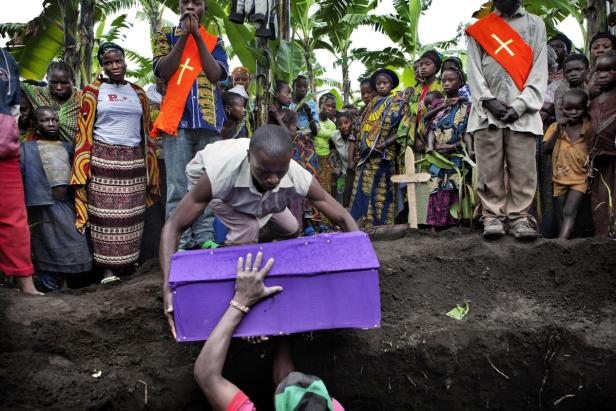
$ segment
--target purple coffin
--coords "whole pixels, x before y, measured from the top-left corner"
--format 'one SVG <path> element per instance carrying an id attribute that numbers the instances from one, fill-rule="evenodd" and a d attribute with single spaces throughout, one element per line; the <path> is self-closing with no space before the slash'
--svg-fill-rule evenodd
<path id="1" fill-rule="evenodd" d="M 177 336 L 179 342 L 206 340 L 228 306 L 233 296 L 238 257 L 263 251 L 264 259 L 274 258 L 275 262 L 265 281 L 266 285 L 279 285 L 285 288 L 283 292 L 252 307 L 236 331 L 235 336 L 275 335 L 336 328 L 374 328 L 379 326 L 381 318 L 378 276 L 379 263 L 368 236 L 362 232 L 325 234 L 271 243 L 177 253 L 172 257 L 169 283 L 172 290 Z"/>

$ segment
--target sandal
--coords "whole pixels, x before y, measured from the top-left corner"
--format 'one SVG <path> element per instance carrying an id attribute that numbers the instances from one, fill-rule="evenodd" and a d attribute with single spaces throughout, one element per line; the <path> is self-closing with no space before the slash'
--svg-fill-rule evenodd
<path id="1" fill-rule="evenodd" d="M 111 275 L 113 276 L 106 277 L 102 279 L 100 283 L 101 285 L 114 284 L 120 282 L 121 282 L 121 278 L 115 275 Z"/>

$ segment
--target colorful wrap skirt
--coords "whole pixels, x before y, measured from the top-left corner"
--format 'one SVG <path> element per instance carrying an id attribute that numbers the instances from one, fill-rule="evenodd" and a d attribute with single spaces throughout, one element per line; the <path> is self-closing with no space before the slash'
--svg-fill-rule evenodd
<path id="1" fill-rule="evenodd" d="M 141 241 L 143 233 L 146 204 L 146 168 L 142 146 L 133 147 L 107 144 L 94 140 L 91 162 L 91 180 L 88 185 L 88 210 L 90 217 L 89 225 L 94 261 L 100 266 L 108 268 L 117 268 L 133 264 L 139 259 Z"/>

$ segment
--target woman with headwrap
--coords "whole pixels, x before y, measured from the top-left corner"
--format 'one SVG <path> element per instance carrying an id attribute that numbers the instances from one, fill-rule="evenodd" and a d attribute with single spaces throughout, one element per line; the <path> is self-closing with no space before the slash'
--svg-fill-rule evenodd
<path id="1" fill-rule="evenodd" d="M 396 190 L 390 178 L 397 172 L 397 155 L 399 150 L 396 137 L 397 130 L 407 103 L 403 98 L 391 92 L 399 85 L 398 75 L 390 69 L 379 69 L 370 78 L 372 88 L 377 91 L 377 97 L 371 100 L 363 111 L 358 141 L 358 150 L 360 159 L 357 164 L 357 170 L 350 202 L 351 207 L 350 212 L 355 220 L 363 219 L 365 228 L 381 225 L 393 224 L 396 211 Z"/>
<path id="2" fill-rule="evenodd" d="M 139 257 L 141 239 L 143 234 L 145 208 L 152 204 L 159 195 L 159 178 L 154 140 L 149 136 L 150 122 L 150 113 L 148 100 L 143 89 L 125 80 L 127 66 L 124 57 L 124 49 L 113 43 L 102 43 L 99 48 L 97 57 L 106 77 L 100 76 L 91 84 L 84 88 L 79 119 L 79 123 L 71 182 L 76 188 L 75 201 L 77 218 L 76 227 L 82 232 L 89 228 L 95 263 L 104 269 L 102 284 L 118 281 L 117 274 L 124 268 L 134 265 Z"/>

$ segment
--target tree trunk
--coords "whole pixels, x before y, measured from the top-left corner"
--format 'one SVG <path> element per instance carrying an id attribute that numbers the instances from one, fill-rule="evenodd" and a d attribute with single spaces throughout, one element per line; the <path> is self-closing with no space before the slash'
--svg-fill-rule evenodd
<path id="1" fill-rule="evenodd" d="M 81 64 L 80 69 L 81 76 L 80 79 L 80 87 L 82 88 L 91 82 L 93 77 L 92 68 L 92 54 L 94 39 L 94 22 L 95 0 L 81 0 L 79 27 L 80 27 L 79 40 L 79 56 Z"/>
<path id="2" fill-rule="evenodd" d="M 588 31 L 586 49 L 590 50 L 590 40 L 599 32 L 608 30 L 607 23 L 607 8 L 605 0 L 588 0 L 588 5 L 584 12 L 587 22 Z"/>
<path id="3" fill-rule="evenodd" d="M 314 71 L 313 67 L 312 62 L 313 53 L 309 45 L 310 39 L 305 38 L 303 41 L 304 54 L 307 72 L 307 76 L 309 81 L 310 86 L 310 90 L 314 95 L 316 92 L 316 82 L 314 76 Z"/>
<path id="4" fill-rule="evenodd" d="M 345 105 L 350 103 L 351 95 L 351 84 L 349 76 L 350 62 L 348 56 L 343 56 L 341 66 L 342 70 L 343 86 L 343 101 Z"/>
<path id="5" fill-rule="evenodd" d="M 290 0 L 280 0 L 278 4 L 279 30 L 279 40 L 283 40 L 287 41 L 291 40 L 291 23 Z"/>
<path id="6" fill-rule="evenodd" d="M 256 128 L 266 124 L 268 119 L 269 97 L 270 82 L 269 75 L 270 70 L 264 66 L 257 59 L 256 68 L 256 101 L 255 116 Z M 268 48 L 269 38 L 256 37 L 256 47 L 260 50 L 265 50 Z"/>
<path id="7" fill-rule="evenodd" d="M 72 67 L 76 77 L 75 81 L 77 82 L 79 73 L 79 57 L 77 51 L 77 43 L 76 39 L 77 35 L 78 9 L 77 1 L 65 0 L 59 0 L 58 4 L 62 12 L 63 20 L 64 41 L 63 46 L 64 50 L 62 59 Z"/>

